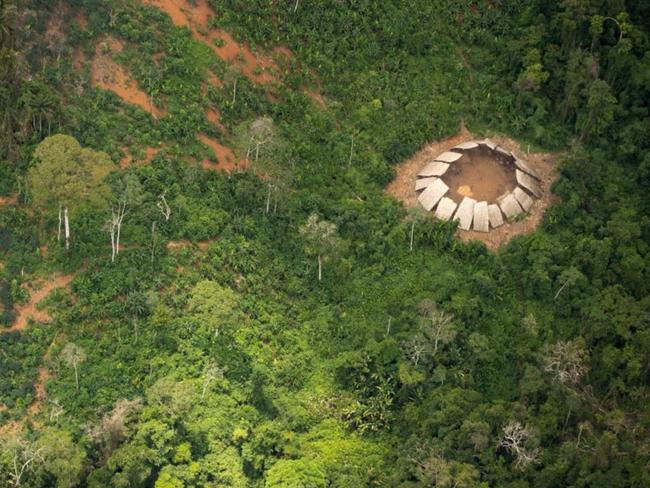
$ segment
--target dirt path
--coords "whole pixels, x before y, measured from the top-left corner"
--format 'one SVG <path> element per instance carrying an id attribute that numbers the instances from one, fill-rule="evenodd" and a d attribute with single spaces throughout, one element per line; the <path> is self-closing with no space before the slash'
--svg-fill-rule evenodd
<path id="1" fill-rule="evenodd" d="M 48 280 L 40 289 L 36 290 L 30 287 L 30 295 L 29 302 L 23 305 L 18 306 L 16 310 L 16 319 L 14 323 L 9 329 L 5 329 L 5 331 L 16 331 L 24 329 L 27 326 L 29 317 L 36 321 L 44 322 L 49 320 L 50 316 L 46 310 L 38 310 L 37 305 L 55 289 L 67 287 L 75 276 L 73 275 L 56 275 Z"/>
<path id="2" fill-rule="evenodd" d="M 560 200 L 549 189 L 557 176 L 556 167 L 557 153 L 528 153 L 514 140 L 499 135 L 489 136 L 498 145 L 509 150 L 518 157 L 528 162 L 541 176 L 542 197 L 535 200 L 529 214 L 522 220 L 507 223 L 496 229 L 492 229 L 487 233 L 458 230 L 456 235 L 463 241 L 479 240 L 485 243 L 488 248 L 495 251 L 514 237 L 531 233 L 537 228 L 548 206 Z M 400 200 L 407 207 L 415 207 L 419 205 L 414 187 L 418 172 L 431 160 L 441 153 L 464 141 L 484 138 L 471 134 L 463 125 L 458 133 L 446 139 L 428 144 L 409 159 L 396 167 L 396 178 L 386 187 L 386 193 Z M 511 184 L 508 176 L 498 175 L 496 181 L 488 181 L 485 174 L 473 179 L 474 185 L 461 185 L 459 181 L 454 183 L 456 198 L 460 199 L 465 193 L 479 191 L 483 194 L 491 195 L 498 192 L 500 188 Z"/>

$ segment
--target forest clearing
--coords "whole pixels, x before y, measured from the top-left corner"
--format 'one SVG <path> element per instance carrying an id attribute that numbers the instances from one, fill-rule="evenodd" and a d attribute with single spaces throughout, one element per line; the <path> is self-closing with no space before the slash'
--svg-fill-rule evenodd
<path id="1" fill-rule="evenodd" d="M 650 487 L 650 105 L 650 5 L 643 0 L 551 2 L 419 0 L 400 1 L 74 0 L 4 0 L 0 4 L 0 488 L 190 488 L 425 488 Z"/>

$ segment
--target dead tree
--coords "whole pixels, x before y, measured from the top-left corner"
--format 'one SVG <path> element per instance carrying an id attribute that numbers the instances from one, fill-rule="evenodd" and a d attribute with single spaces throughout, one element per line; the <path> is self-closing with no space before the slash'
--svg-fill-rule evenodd
<path id="1" fill-rule="evenodd" d="M 532 437 L 532 430 L 528 427 L 523 425 L 517 421 L 511 421 L 503 427 L 503 435 L 501 440 L 499 446 L 504 448 L 514 456 L 516 468 L 522 470 L 530 465 L 538 462 L 540 457 L 540 449 L 527 447 Z"/>
<path id="2" fill-rule="evenodd" d="M 543 360 L 544 366 L 544 371 L 550 374 L 556 382 L 563 386 L 570 387 L 576 386 L 587 372 L 588 369 L 586 365 L 587 359 L 587 353 L 582 345 L 576 341 L 561 341 L 549 347 Z"/>
<path id="3" fill-rule="evenodd" d="M 160 210 L 162 214 L 165 219 L 165 221 L 169 221 L 172 212 L 170 207 L 167 202 L 164 191 L 159 197 L 157 204 L 157 206 Z"/>

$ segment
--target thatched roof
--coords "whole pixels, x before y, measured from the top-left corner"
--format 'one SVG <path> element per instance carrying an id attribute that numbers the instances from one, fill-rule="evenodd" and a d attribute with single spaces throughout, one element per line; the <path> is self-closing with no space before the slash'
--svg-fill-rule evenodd
<path id="1" fill-rule="evenodd" d="M 418 174 L 419 177 L 441 176 L 450 168 L 450 164 L 443 162 L 438 161 L 434 161 L 427 164 Z"/>
<path id="2" fill-rule="evenodd" d="M 474 141 L 467 141 L 453 147 L 452 150 L 466 150 L 475 148 L 479 146 L 479 143 Z"/>
<path id="3" fill-rule="evenodd" d="M 515 159 L 514 163 L 518 169 L 530 175 L 539 180 L 541 179 L 539 173 L 532 168 L 528 163 L 520 159 L 515 157 Z"/>
<path id="4" fill-rule="evenodd" d="M 449 188 L 441 179 L 437 179 L 434 183 L 429 186 L 419 195 L 418 200 L 423 207 L 428 211 L 431 211 L 443 196 L 448 192 Z"/>
<path id="5" fill-rule="evenodd" d="M 539 198 L 542 193 L 540 188 L 536 182 L 532 177 L 518 169 L 516 171 L 516 179 L 518 184 L 524 188 L 529 191 L 534 195 Z"/>
<path id="6" fill-rule="evenodd" d="M 436 157 L 435 160 L 447 163 L 452 163 L 456 161 L 462 157 L 462 154 L 455 152 L 446 151 Z"/>
<path id="7" fill-rule="evenodd" d="M 459 220 L 459 227 L 464 230 L 468 230 L 471 228 L 474 212 L 474 207 L 477 201 L 469 197 L 464 197 L 457 209 L 454 216 L 454 220 Z"/>
<path id="8" fill-rule="evenodd" d="M 450 220 L 453 214 L 457 207 L 457 204 L 451 199 L 447 197 L 443 197 L 438 204 L 435 213 L 435 217 L 442 220 Z"/>
<path id="9" fill-rule="evenodd" d="M 488 232 L 489 230 L 488 203 L 486 201 L 482 201 L 475 204 L 474 206 L 473 225 L 473 230 L 481 232 Z"/>
<path id="10" fill-rule="evenodd" d="M 424 178 L 420 178 L 416 180 L 415 185 L 415 191 L 419 191 L 429 186 L 435 182 L 438 178 L 436 177 L 428 177 Z"/>
<path id="11" fill-rule="evenodd" d="M 513 194 L 521 206 L 525 211 L 529 211 L 533 204 L 532 198 L 524 191 L 518 186 L 513 192 Z"/>
<path id="12" fill-rule="evenodd" d="M 501 211 L 497 204 L 488 204 L 488 212 L 490 224 L 493 228 L 497 228 L 503 224 L 503 219 Z"/>
<path id="13" fill-rule="evenodd" d="M 507 193 L 499 202 L 499 206 L 501 210 L 509 220 L 513 219 L 523 212 L 521 207 L 515 197 L 511 193 Z"/>

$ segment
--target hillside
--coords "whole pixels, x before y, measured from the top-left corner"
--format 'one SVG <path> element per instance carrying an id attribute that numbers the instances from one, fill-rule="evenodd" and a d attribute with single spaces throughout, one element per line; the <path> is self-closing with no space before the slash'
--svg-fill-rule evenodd
<path id="1" fill-rule="evenodd" d="M 0 0 L 0 487 L 156 487 L 327 488 L 386 487 L 650 487 L 650 114 L 650 8 L 643 0 L 509 1 L 412 1 L 58 0 Z"/>

